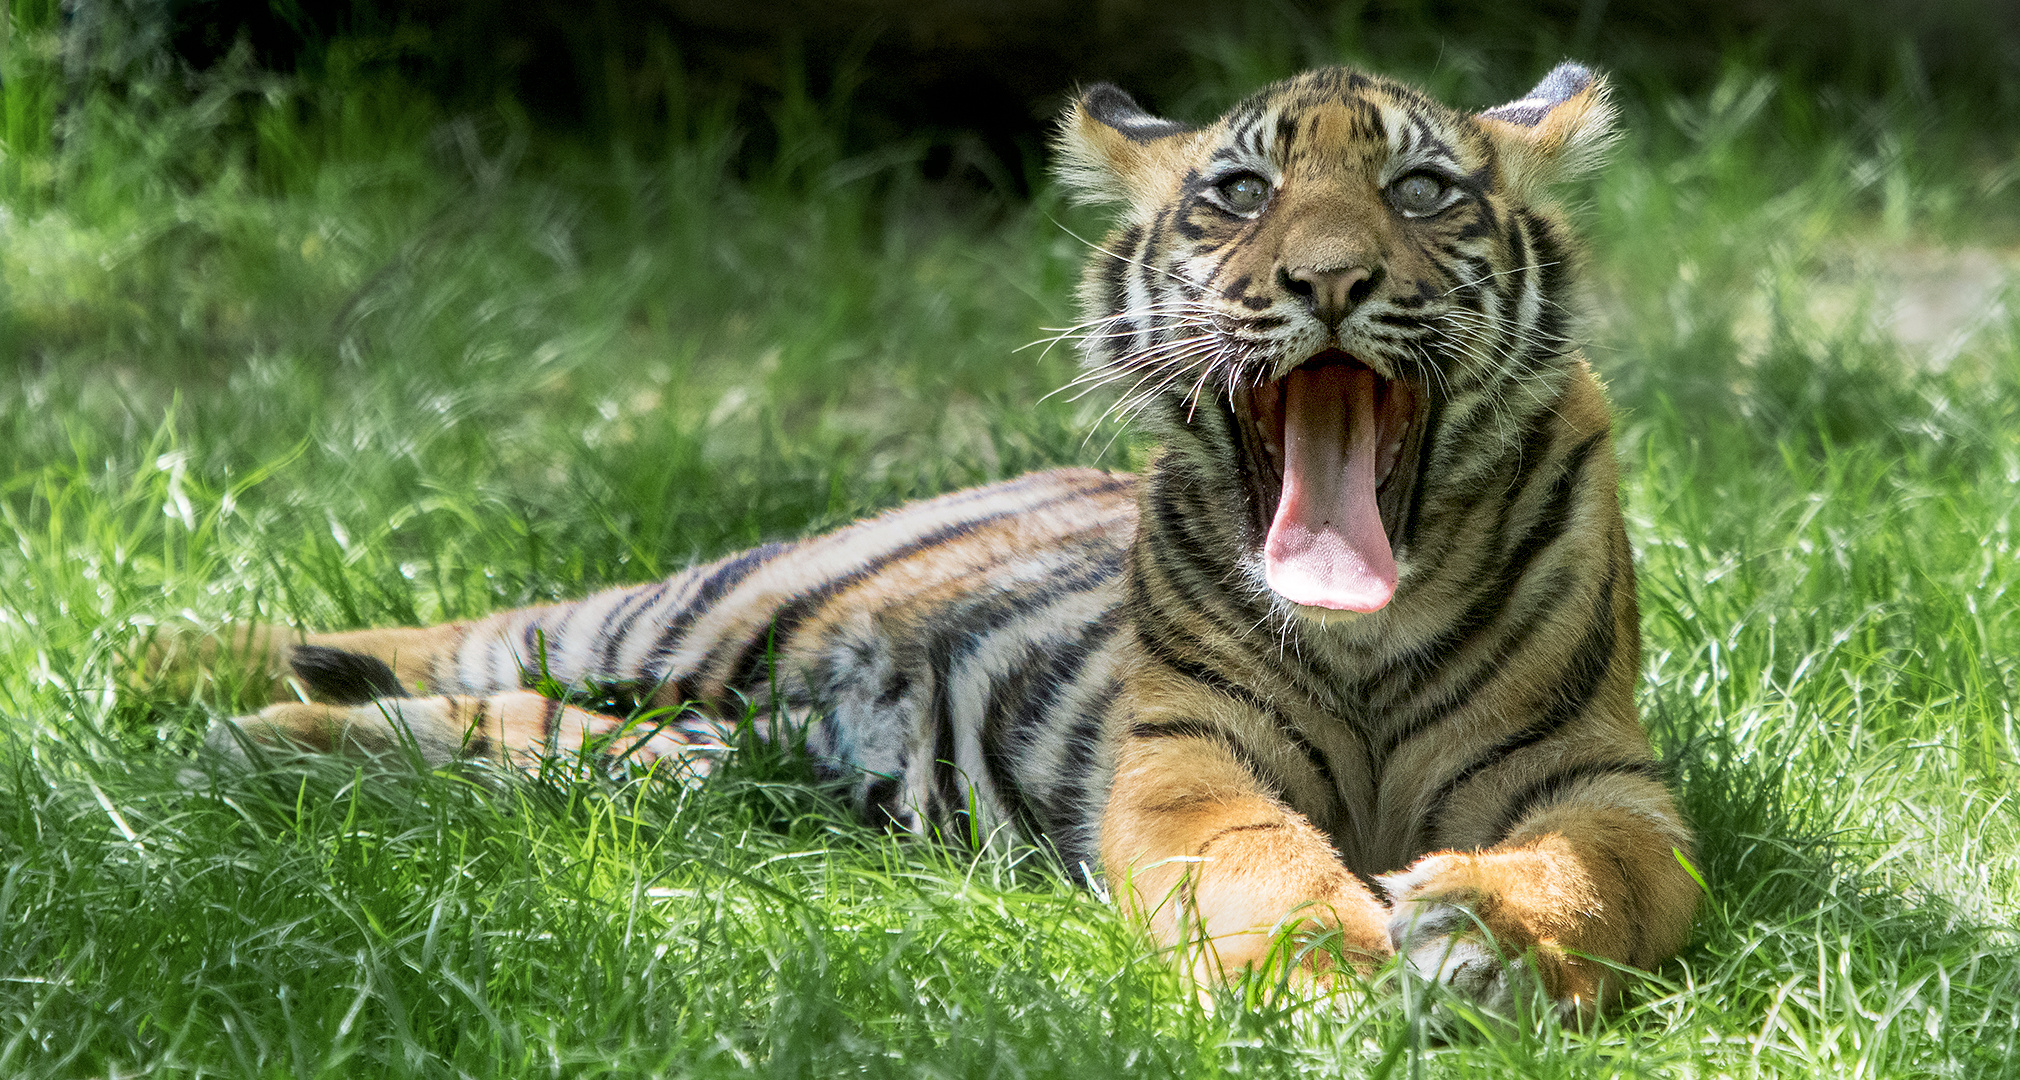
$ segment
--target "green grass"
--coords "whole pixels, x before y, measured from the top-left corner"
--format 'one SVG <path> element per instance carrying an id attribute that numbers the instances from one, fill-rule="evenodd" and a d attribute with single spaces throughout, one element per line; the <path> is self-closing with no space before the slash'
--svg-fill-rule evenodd
<path id="1" fill-rule="evenodd" d="M 1708 894 L 1694 943 L 1621 1015 L 1589 1034 L 1550 1027 L 1437 1041 L 1407 996 L 1317 1006 L 1251 989 L 1203 1006 L 1100 898 L 1040 859 L 899 841 L 846 822 L 786 756 L 754 746 L 701 788 L 323 760 L 276 761 L 256 772 L 188 772 L 203 726 L 241 708 L 233 681 L 120 690 L 117 657 L 150 631 L 279 619 L 319 628 L 442 620 L 651 577 L 760 539 L 822 528 L 906 498 L 1065 461 L 1128 465 L 1140 449 L 1094 422 L 1101 404 L 1042 397 L 1070 376 L 1071 357 L 1018 348 L 1065 321 L 1089 219 L 1046 194 L 1020 205 L 919 182 L 902 156 L 847 159 L 824 137 L 819 102 L 780 110 L 781 162 L 750 171 L 705 109 L 663 153 L 558 144 L 499 114 L 448 122 L 372 80 L 313 89 L 225 71 L 187 96 L 90 105 L 61 156 L 10 135 L 0 228 L 0 1075 L 550 1075 L 1003 1076 L 2008 1076 L 2020 1051 L 2020 742 L 2014 522 L 2020 482 L 2020 320 L 1995 308 L 1940 349 L 1905 348 L 1873 327 L 1901 261 L 1954 241 L 2011 250 L 2014 175 L 1959 134 L 1899 109 L 1832 126 L 1739 69 L 1715 94 L 1681 100 L 1629 96 L 1630 141 L 1578 200 L 1594 244 L 1594 357 L 1616 392 L 1647 639 L 1643 707 L 1700 834 Z M 1203 63 L 1201 110 L 1301 59 L 1252 53 Z"/>

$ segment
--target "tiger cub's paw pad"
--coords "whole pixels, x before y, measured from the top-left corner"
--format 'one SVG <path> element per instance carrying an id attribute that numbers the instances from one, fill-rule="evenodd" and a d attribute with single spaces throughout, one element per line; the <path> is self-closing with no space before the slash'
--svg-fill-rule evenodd
<path id="1" fill-rule="evenodd" d="M 1378 878 L 1392 904 L 1386 929 L 1405 974 L 1441 985 L 1456 996 L 1502 1018 L 1511 1019 L 1547 997 L 1552 1011 L 1565 1018 L 1581 1010 L 1580 997 L 1565 969 L 1561 952 L 1536 938 L 1509 908 L 1509 897 L 1483 887 L 1477 856 L 1446 853 L 1425 857 L 1407 871 Z"/>
<path id="2" fill-rule="evenodd" d="M 1387 926 L 1389 936 L 1406 974 L 1443 985 L 1454 993 L 1493 1012 L 1504 1012 L 1511 1003 L 1510 965 L 1482 933 L 1471 913 L 1455 904 L 1435 903 L 1401 903 Z"/>

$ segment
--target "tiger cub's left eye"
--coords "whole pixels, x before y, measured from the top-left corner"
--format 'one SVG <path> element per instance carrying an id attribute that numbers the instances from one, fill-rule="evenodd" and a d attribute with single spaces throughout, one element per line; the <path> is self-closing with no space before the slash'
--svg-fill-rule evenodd
<path id="1" fill-rule="evenodd" d="M 1220 182 L 1216 188 L 1221 200 L 1230 211 L 1239 214 L 1247 214 L 1259 209 L 1269 194 L 1269 183 L 1261 177 L 1252 173 L 1241 173 Z"/>
<path id="2" fill-rule="evenodd" d="M 1438 176 L 1425 172 L 1415 172 L 1402 177 L 1390 185 L 1390 195 L 1395 204 L 1403 213 L 1414 216 L 1432 213 L 1439 209 L 1445 198 L 1447 186 Z"/>

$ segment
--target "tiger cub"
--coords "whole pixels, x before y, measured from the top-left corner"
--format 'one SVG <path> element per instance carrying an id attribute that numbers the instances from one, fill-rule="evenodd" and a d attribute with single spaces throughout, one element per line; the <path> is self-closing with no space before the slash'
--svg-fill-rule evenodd
<path id="1" fill-rule="evenodd" d="M 1592 163 L 1612 135 L 1605 86 L 1588 69 L 1565 63 L 1517 102 L 1466 115 L 1390 80 L 1342 68 L 1316 70 L 1266 88 L 1203 128 L 1152 117 L 1114 86 L 1091 87 L 1063 115 L 1056 139 L 1062 180 L 1081 198 L 1115 205 L 1118 225 L 1091 257 L 1081 290 L 1086 378 L 1123 385 L 1122 404 L 1162 440 L 1141 477 L 1067 468 L 915 503 L 824 536 L 763 546 L 656 582 L 453 625 L 263 638 L 270 671 L 319 703 L 276 704 L 235 724 L 250 736 L 322 749 L 382 747 L 407 734 L 429 755 L 518 761 L 585 750 L 707 770 L 721 719 L 760 710 L 804 725 L 811 754 L 866 818 L 915 832 L 974 837 L 1009 829 L 1092 874 L 1207 978 L 1264 961 L 1284 930 L 1329 934 L 1364 969 L 1391 956 L 1491 1008 L 1539 984 L 1565 1012 L 1590 1012 L 1685 941 L 1697 892 L 1678 856 L 1691 845 L 1637 719 L 1638 613 L 1604 398 L 1567 325 L 1576 252 L 1546 190 Z M 592 692 L 564 703 L 527 689 L 542 675 Z M 666 710 L 641 726 L 625 720 L 638 706 Z"/>

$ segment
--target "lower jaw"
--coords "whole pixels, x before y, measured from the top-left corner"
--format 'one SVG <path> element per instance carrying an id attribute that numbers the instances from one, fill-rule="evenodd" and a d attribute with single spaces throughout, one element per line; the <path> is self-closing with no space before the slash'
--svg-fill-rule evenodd
<path id="1" fill-rule="evenodd" d="M 1372 612 L 1362 612 L 1300 604 L 1272 593 L 1275 600 L 1301 621 L 1310 624 L 1325 627 L 1337 627 L 1377 618 L 1390 609 L 1386 608 Z"/>

